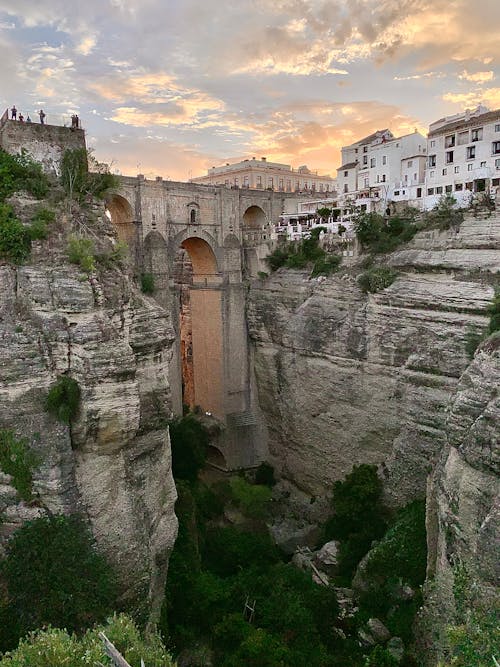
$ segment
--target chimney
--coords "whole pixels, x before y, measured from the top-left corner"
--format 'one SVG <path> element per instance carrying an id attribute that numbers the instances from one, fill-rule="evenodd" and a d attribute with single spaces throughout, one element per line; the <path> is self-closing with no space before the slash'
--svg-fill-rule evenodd
<path id="1" fill-rule="evenodd" d="M 265 162 L 267 159 L 266 157 L 262 157 L 261 160 Z"/>

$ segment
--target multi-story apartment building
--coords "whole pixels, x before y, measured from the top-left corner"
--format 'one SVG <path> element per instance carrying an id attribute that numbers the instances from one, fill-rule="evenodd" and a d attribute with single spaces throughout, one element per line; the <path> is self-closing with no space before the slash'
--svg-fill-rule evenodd
<path id="1" fill-rule="evenodd" d="M 342 148 L 342 165 L 338 170 L 337 181 L 340 195 L 345 203 L 349 201 L 357 208 L 370 211 L 374 210 L 383 211 L 390 202 L 404 201 L 418 206 L 423 201 L 424 191 L 426 155 L 426 138 L 417 132 L 396 138 L 387 128 L 376 132 L 348 146 Z"/>
<path id="2" fill-rule="evenodd" d="M 465 205 L 470 201 L 471 193 L 487 191 L 500 185 L 500 109 L 492 111 L 483 106 L 479 106 L 473 111 L 468 111 L 441 119 L 429 125 L 428 144 L 428 156 L 426 172 L 426 208 L 431 208 L 443 194 L 452 194 L 460 205 Z"/>
<path id="3" fill-rule="evenodd" d="M 259 160 L 254 157 L 240 162 L 212 168 L 208 170 L 207 175 L 191 179 L 191 182 L 200 184 L 257 189 L 269 189 L 286 192 L 325 193 L 336 193 L 336 180 L 328 175 L 320 175 L 304 166 L 294 169 L 290 165 L 270 162 L 264 156 Z"/>

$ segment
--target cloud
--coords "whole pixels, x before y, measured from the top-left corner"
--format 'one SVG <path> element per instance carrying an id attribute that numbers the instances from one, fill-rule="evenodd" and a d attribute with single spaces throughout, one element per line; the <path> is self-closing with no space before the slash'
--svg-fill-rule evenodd
<path id="1" fill-rule="evenodd" d="M 492 80 L 494 77 L 494 72 L 490 70 L 491 71 L 480 71 L 472 73 L 468 72 L 465 69 L 460 75 L 459 73 L 459 78 L 465 80 L 477 83 L 485 83 Z"/>
<path id="2" fill-rule="evenodd" d="M 462 108 L 470 108 L 475 107 L 479 104 L 483 104 L 494 109 L 500 107 L 500 88 L 482 88 L 474 91 L 463 93 L 447 93 L 442 96 L 444 100 L 460 106 Z"/>
<path id="3" fill-rule="evenodd" d="M 421 80 L 422 79 L 437 79 L 445 77 L 447 75 L 443 72 L 426 72 L 426 73 L 410 75 L 408 76 L 395 76 L 392 78 L 396 81 Z"/>

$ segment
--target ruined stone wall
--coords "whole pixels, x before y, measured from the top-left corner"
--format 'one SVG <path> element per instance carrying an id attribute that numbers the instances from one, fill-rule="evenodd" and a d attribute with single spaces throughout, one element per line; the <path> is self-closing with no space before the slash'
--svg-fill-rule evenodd
<path id="1" fill-rule="evenodd" d="M 84 130 L 52 125 L 42 125 L 38 123 L 22 123 L 18 121 L 8 120 L 0 129 L 0 147 L 7 152 L 14 154 L 19 154 L 24 151 L 42 165 L 45 172 L 59 174 L 59 164 L 64 151 L 68 149 L 86 149 Z"/>

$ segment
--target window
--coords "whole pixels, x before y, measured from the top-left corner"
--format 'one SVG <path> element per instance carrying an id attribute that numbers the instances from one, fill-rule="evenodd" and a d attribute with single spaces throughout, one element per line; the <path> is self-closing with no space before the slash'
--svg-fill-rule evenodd
<path id="1" fill-rule="evenodd" d="M 257 187 L 262 187 L 262 176 L 258 175 L 257 178 Z"/>
<path id="2" fill-rule="evenodd" d="M 196 223 L 196 211 L 195 209 L 191 209 L 190 214 L 190 222 L 193 223 L 191 224 Z"/>
<path id="3" fill-rule="evenodd" d="M 376 166 L 376 160 L 375 158 L 371 158 L 370 161 L 370 167 L 373 168 Z"/>
<path id="4" fill-rule="evenodd" d="M 454 173 L 458 173 L 460 172 L 460 168 L 458 165 L 454 167 Z"/>
<path id="5" fill-rule="evenodd" d="M 495 159 L 495 168 L 498 170 L 500 170 L 500 159 Z"/>
<path id="6" fill-rule="evenodd" d="M 463 145 L 469 143 L 469 133 L 468 131 L 464 131 L 459 133 L 458 134 L 458 145 Z"/>
<path id="7" fill-rule="evenodd" d="M 229 186 L 229 181 L 230 180 L 226 179 L 224 184 L 226 185 L 224 186 Z"/>
<path id="8" fill-rule="evenodd" d="M 387 158 L 384 154 L 384 156 L 382 156 L 382 165 L 386 165 L 387 161 Z"/>
<path id="9" fill-rule="evenodd" d="M 367 165 L 368 163 L 368 157 L 369 156 L 365 155 L 363 157 L 363 165 Z"/>
<path id="10" fill-rule="evenodd" d="M 408 176 L 406 173 L 404 178 L 405 182 L 406 184 L 408 181 Z"/>
<path id="11" fill-rule="evenodd" d="M 445 137 L 445 148 L 455 147 L 455 135 L 453 134 Z"/>
<path id="12" fill-rule="evenodd" d="M 417 173 L 414 173 L 413 175 L 413 179 L 416 183 L 417 179 Z"/>
<path id="13" fill-rule="evenodd" d="M 435 147 L 435 140 L 431 140 L 430 142 L 430 146 L 431 148 Z"/>
<path id="14" fill-rule="evenodd" d="M 348 177 L 349 172 L 347 170 L 345 171 L 344 172 L 344 177 Z"/>
<path id="15" fill-rule="evenodd" d="M 323 192 L 323 185 L 324 184 L 320 183 L 319 188 L 320 192 Z"/>
<path id="16" fill-rule="evenodd" d="M 437 188 L 436 186 L 436 194 L 442 194 L 443 190 L 442 186 L 438 186 Z"/>
<path id="17" fill-rule="evenodd" d="M 475 146 L 471 146 L 466 148 L 466 158 L 469 159 L 474 159 L 476 155 L 475 150 L 476 152 L 476 148 Z"/>
<path id="18" fill-rule="evenodd" d="M 456 183 L 455 186 L 455 190 L 458 191 L 462 191 L 463 189 L 463 184 L 461 183 Z"/>
<path id="19" fill-rule="evenodd" d="M 434 193 L 434 188 L 428 188 L 427 190 L 427 194 L 429 195 L 433 195 Z"/>
<path id="20" fill-rule="evenodd" d="M 400 192 L 399 190 L 395 190 L 394 192 L 394 196 L 399 196 Z"/>
<path id="21" fill-rule="evenodd" d="M 500 124 L 495 124 L 495 128 L 494 131 L 496 132 L 500 132 Z"/>
<path id="22" fill-rule="evenodd" d="M 473 165 L 474 164 L 470 163 L 466 166 L 468 167 L 468 171 L 472 171 L 473 167 Z"/>
<path id="23" fill-rule="evenodd" d="M 436 165 L 436 156 L 435 154 L 433 155 L 429 155 L 428 158 L 428 166 L 431 167 L 435 167 Z"/>
<path id="24" fill-rule="evenodd" d="M 480 167 L 486 167 L 486 161 L 482 161 L 480 164 Z"/>
<path id="25" fill-rule="evenodd" d="M 477 128 L 479 129 L 472 130 L 471 133 L 471 140 L 472 142 L 476 142 L 482 140 L 483 136 L 483 128 Z"/>
<path id="26" fill-rule="evenodd" d="M 386 176 L 384 173 L 382 176 L 382 182 L 384 182 L 385 184 L 386 180 Z"/>
<path id="27" fill-rule="evenodd" d="M 500 141 L 494 141 L 496 142 L 492 142 L 492 154 L 494 155 L 496 154 L 500 154 Z"/>
<path id="28" fill-rule="evenodd" d="M 279 179 L 279 189 L 282 190 L 283 190 L 284 186 L 284 181 L 283 179 Z"/>
<path id="29" fill-rule="evenodd" d="M 367 153 L 368 149 L 365 145 L 363 148 L 363 153 Z"/>
<path id="30" fill-rule="evenodd" d="M 442 175 L 445 176 L 447 175 L 447 168 L 443 168 L 445 169 L 442 169 Z"/>
<path id="31" fill-rule="evenodd" d="M 239 179 L 240 178 L 236 177 L 234 179 L 234 184 L 236 187 L 239 183 Z"/>
<path id="32" fill-rule="evenodd" d="M 377 183 L 381 182 L 380 181 L 380 177 L 381 176 L 377 175 Z"/>
<path id="33" fill-rule="evenodd" d="M 364 181 L 364 187 L 369 187 L 369 178 L 365 178 Z"/>
<path id="34" fill-rule="evenodd" d="M 421 198 L 422 196 L 422 189 L 420 186 L 418 189 L 417 187 L 417 192 L 416 194 L 417 198 Z"/>
<path id="35" fill-rule="evenodd" d="M 473 182 L 468 182 L 465 184 L 465 188 L 468 190 L 472 191 L 473 189 Z"/>
<path id="36" fill-rule="evenodd" d="M 407 166 L 408 168 L 412 167 L 413 163 L 413 162 L 411 159 L 409 162 L 408 160 Z"/>
<path id="37" fill-rule="evenodd" d="M 243 182 L 244 187 L 249 187 L 249 177 L 244 175 Z"/>
<path id="38" fill-rule="evenodd" d="M 454 163 L 453 162 L 454 157 L 454 153 L 453 151 L 450 151 L 446 152 L 446 164 Z"/>
<path id="39" fill-rule="evenodd" d="M 431 170 L 433 171 L 430 171 L 430 176 L 432 179 L 435 175 L 435 171 Z"/>
<path id="40" fill-rule="evenodd" d="M 492 184 L 493 186 L 497 186 L 500 185 L 500 180 L 499 178 L 496 178 L 492 179 Z"/>
<path id="41" fill-rule="evenodd" d="M 445 192 L 447 193 L 451 193 L 452 191 L 452 185 L 446 185 L 445 188 Z"/>
<path id="42" fill-rule="evenodd" d="M 348 191 L 348 186 L 346 183 L 344 186 L 344 193 L 347 193 Z"/>
<path id="43" fill-rule="evenodd" d="M 291 180 L 287 180 L 287 191 L 291 192 Z"/>
<path id="44" fill-rule="evenodd" d="M 273 178 L 271 177 L 269 177 L 268 180 L 268 188 L 273 188 L 274 184 Z"/>
<path id="45" fill-rule="evenodd" d="M 355 148 L 355 154 L 358 154 L 358 148 Z"/>

